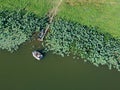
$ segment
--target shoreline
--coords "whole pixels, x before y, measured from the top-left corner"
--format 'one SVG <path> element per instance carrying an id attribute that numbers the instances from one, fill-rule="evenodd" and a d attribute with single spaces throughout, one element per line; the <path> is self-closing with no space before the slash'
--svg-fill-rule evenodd
<path id="1" fill-rule="evenodd" d="M 96 66 L 103 65 L 108 65 L 109 69 L 114 68 L 118 69 L 119 71 L 120 65 L 118 64 L 119 62 L 119 54 L 120 49 L 119 48 L 120 44 L 119 39 L 117 42 L 117 39 L 113 38 L 110 34 L 106 34 L 99 32 L 98 33 L 99 29 L 98 27 L 89 27 L 85 25 L 82 25 L 78 23 L 70 21 L 64 20 L 66 19 L 62 19 L 58 18 L 60 19 L 55 19 L 50 25 L 50 32 L 48 32 L 48 34 L 42 44 L 46 51 L 53 51 L 54 54 L 57 54 L 62 56 L 63 58 L 66 54 L 68 57 L 70 53 L 71 53 L 78 56 L 77 58 L 81 58 L 86 59 L 83 61 L 88 61 L 92 63 Z M 21 38 L 25 38 L 25 40 L 24 42 L 29 41 L 33 32 L 40 32 L 40 30 L 45 28 L 46 26 L 47 21 L 46 20 L 47 17 L 44 17 L 40 18 L 35 16 L 35 14 L 31 13 L 26 15 L 29 15 L 27 16 L 31 15 L 31 24 L 29 24 L 30 21 L 27 22 L 25 27 L 29 27 L 26 25 L 33 25 L 28 28 L 28 32 L 30 33 L 24 32 L 24 29 L 20 29 L 17 25 L 15 27 L 18 29 L 17 33 L 12 32 L 14 34 L 11 34 L 11 31 L 9 31 L 15 28 L 10 29 L 9 27 L 13 27 L 11 26 L 6 27 L 8 28 L 8 32 L 6 33 L 2 33 L 1 31 L 1 35 L 5 35 L 8 34 L 8 38 L 2 38 L 3 40 L 6 39 L 6 40 L 8 39 L 8 42 L 13 42 L 11 45 L 12 47 L 12 44 L 16 43 L 15 47 L 17 45 L 18 45 L 15 50 L 16 50 L 19 48 L 20 43 L 18 40 L 20 39 L 21 41 Z M 23 37 L 18 35 L 19 38 L 14 37 L 13 35 L 18 33 L 20 31 L 22 31 L 21 34 L 23 34 Z M 15 15 L 19 14 L 22 15 L 23 11 L 19 11 L 21 12 L 11 12 Z M 11 38 L 14 38 L 13 41 L 9 41 L 9 34 Z M 12 19 L 12 21 L 18 23 L 16 20 Z M 21 19 L 25 20 L 25 18 L 28 18 L 29 21 L 29 17 L 25 16 L 27 17 Z M 11 51 L 13 49 L 9 46 L 6 47 L 9 47 Z M 28 34 L 29 39 L 26 38 L 27 34 Z M 25 11 L 23 15 L 23 16 L 27 14 L 26 13 Z M 3 44 L 8 43 L 6 42 L 2 42 Z M 6 18 L 5 18 L 5 20 L 10 20 Z M 12 13 L 8 11 L 7 13 Z M 33 28 L 31 30 L 31 27 L 35 27 Z M 3 29 L 7 29 L 5 28 L 3 27 Z M 20 22 L 19 25 L 21 26 Z M 2 46 L 2 47 L 3 48 L 5 46 Z M 6 22 L 9 23 L 9 22 L 10 21 Z M 41 27 L 39 26 L 40 24 L 41 26 Z M 14 17 L 9 17 L 12 18 Z M 35 29 L 37 30 L 32 30 Z M 37 37 L 36 34 L 35 36 Z M 23 43 L 22 41 L 21 44 Z M 118 54 L 113 54 L 116 53 Z M 34 19 L 34 23 L 33 21 Z M 12 23 L 11 25 L 13 25 Z M 18 42 L 19 44 L 17 44 Z M 9 43 L 8 45 L 10 45 Z M 15 13 L 17 14 L 14 14 Z M 43 22 L 40 22 L 41 21 Z M 37 26 L 34 26 L 35 25 Z"/>

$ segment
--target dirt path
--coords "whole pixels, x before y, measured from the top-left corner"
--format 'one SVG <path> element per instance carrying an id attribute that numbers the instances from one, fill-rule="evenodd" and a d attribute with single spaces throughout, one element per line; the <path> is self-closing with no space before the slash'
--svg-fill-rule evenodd
<path id="1" fill-rule="evenodd" d="M 39 41 L 43 41 L 44 38 L 49 29 L 50 25 L 52 22 L 57 13 L 58 10 L 63 0 L 61 0 L 57 3 L 56 7 L 55 7 L 50 11 L 48 15 L 49 19 L 49 23 L 46 27 L 45 31 L 41 39 L 39 39 Z"/>

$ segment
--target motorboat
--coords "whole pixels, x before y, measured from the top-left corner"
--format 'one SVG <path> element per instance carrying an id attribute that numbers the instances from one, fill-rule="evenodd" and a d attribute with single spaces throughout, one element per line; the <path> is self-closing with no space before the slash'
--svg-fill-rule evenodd
<path id="1" fill-rule="evenodd" d="M 32 54 L 35 59 L 40 60 L 43 58 L 43 54 L 38 51 L 33 51 Z"/>

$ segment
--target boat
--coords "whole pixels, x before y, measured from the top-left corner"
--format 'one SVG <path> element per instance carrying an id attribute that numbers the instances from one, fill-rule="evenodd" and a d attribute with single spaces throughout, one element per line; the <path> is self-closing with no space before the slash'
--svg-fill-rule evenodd
<path id="1" fill-rule="evenodd" d="M 43 54 L 38 51 L 33 51 L 32 54 L 35 59 L 40 60 L 43 58 Z"/>
<path id="2" fill-rule="evenodd" d="M 43 41 L 44 34 L 44 30 L 42 29 L 38 36 L 38 40 L 41 41 Z"/>

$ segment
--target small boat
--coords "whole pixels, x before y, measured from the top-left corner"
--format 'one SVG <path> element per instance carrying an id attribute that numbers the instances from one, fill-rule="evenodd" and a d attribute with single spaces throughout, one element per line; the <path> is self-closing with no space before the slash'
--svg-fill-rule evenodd
<path id="1" fill-rule="evenodd" d="M 38 40 L 41 41 L 43 41 L 44 34 L 44 30 L 42 29 L 38 36 Z"/>
<path id="2" fill-rule="evenodd" d="M 37 60 L 41 60 L 43 58 L 43 54 L 38 51 L 33 51 L 32 53 L 33 57 L 37 59 Z"/>

